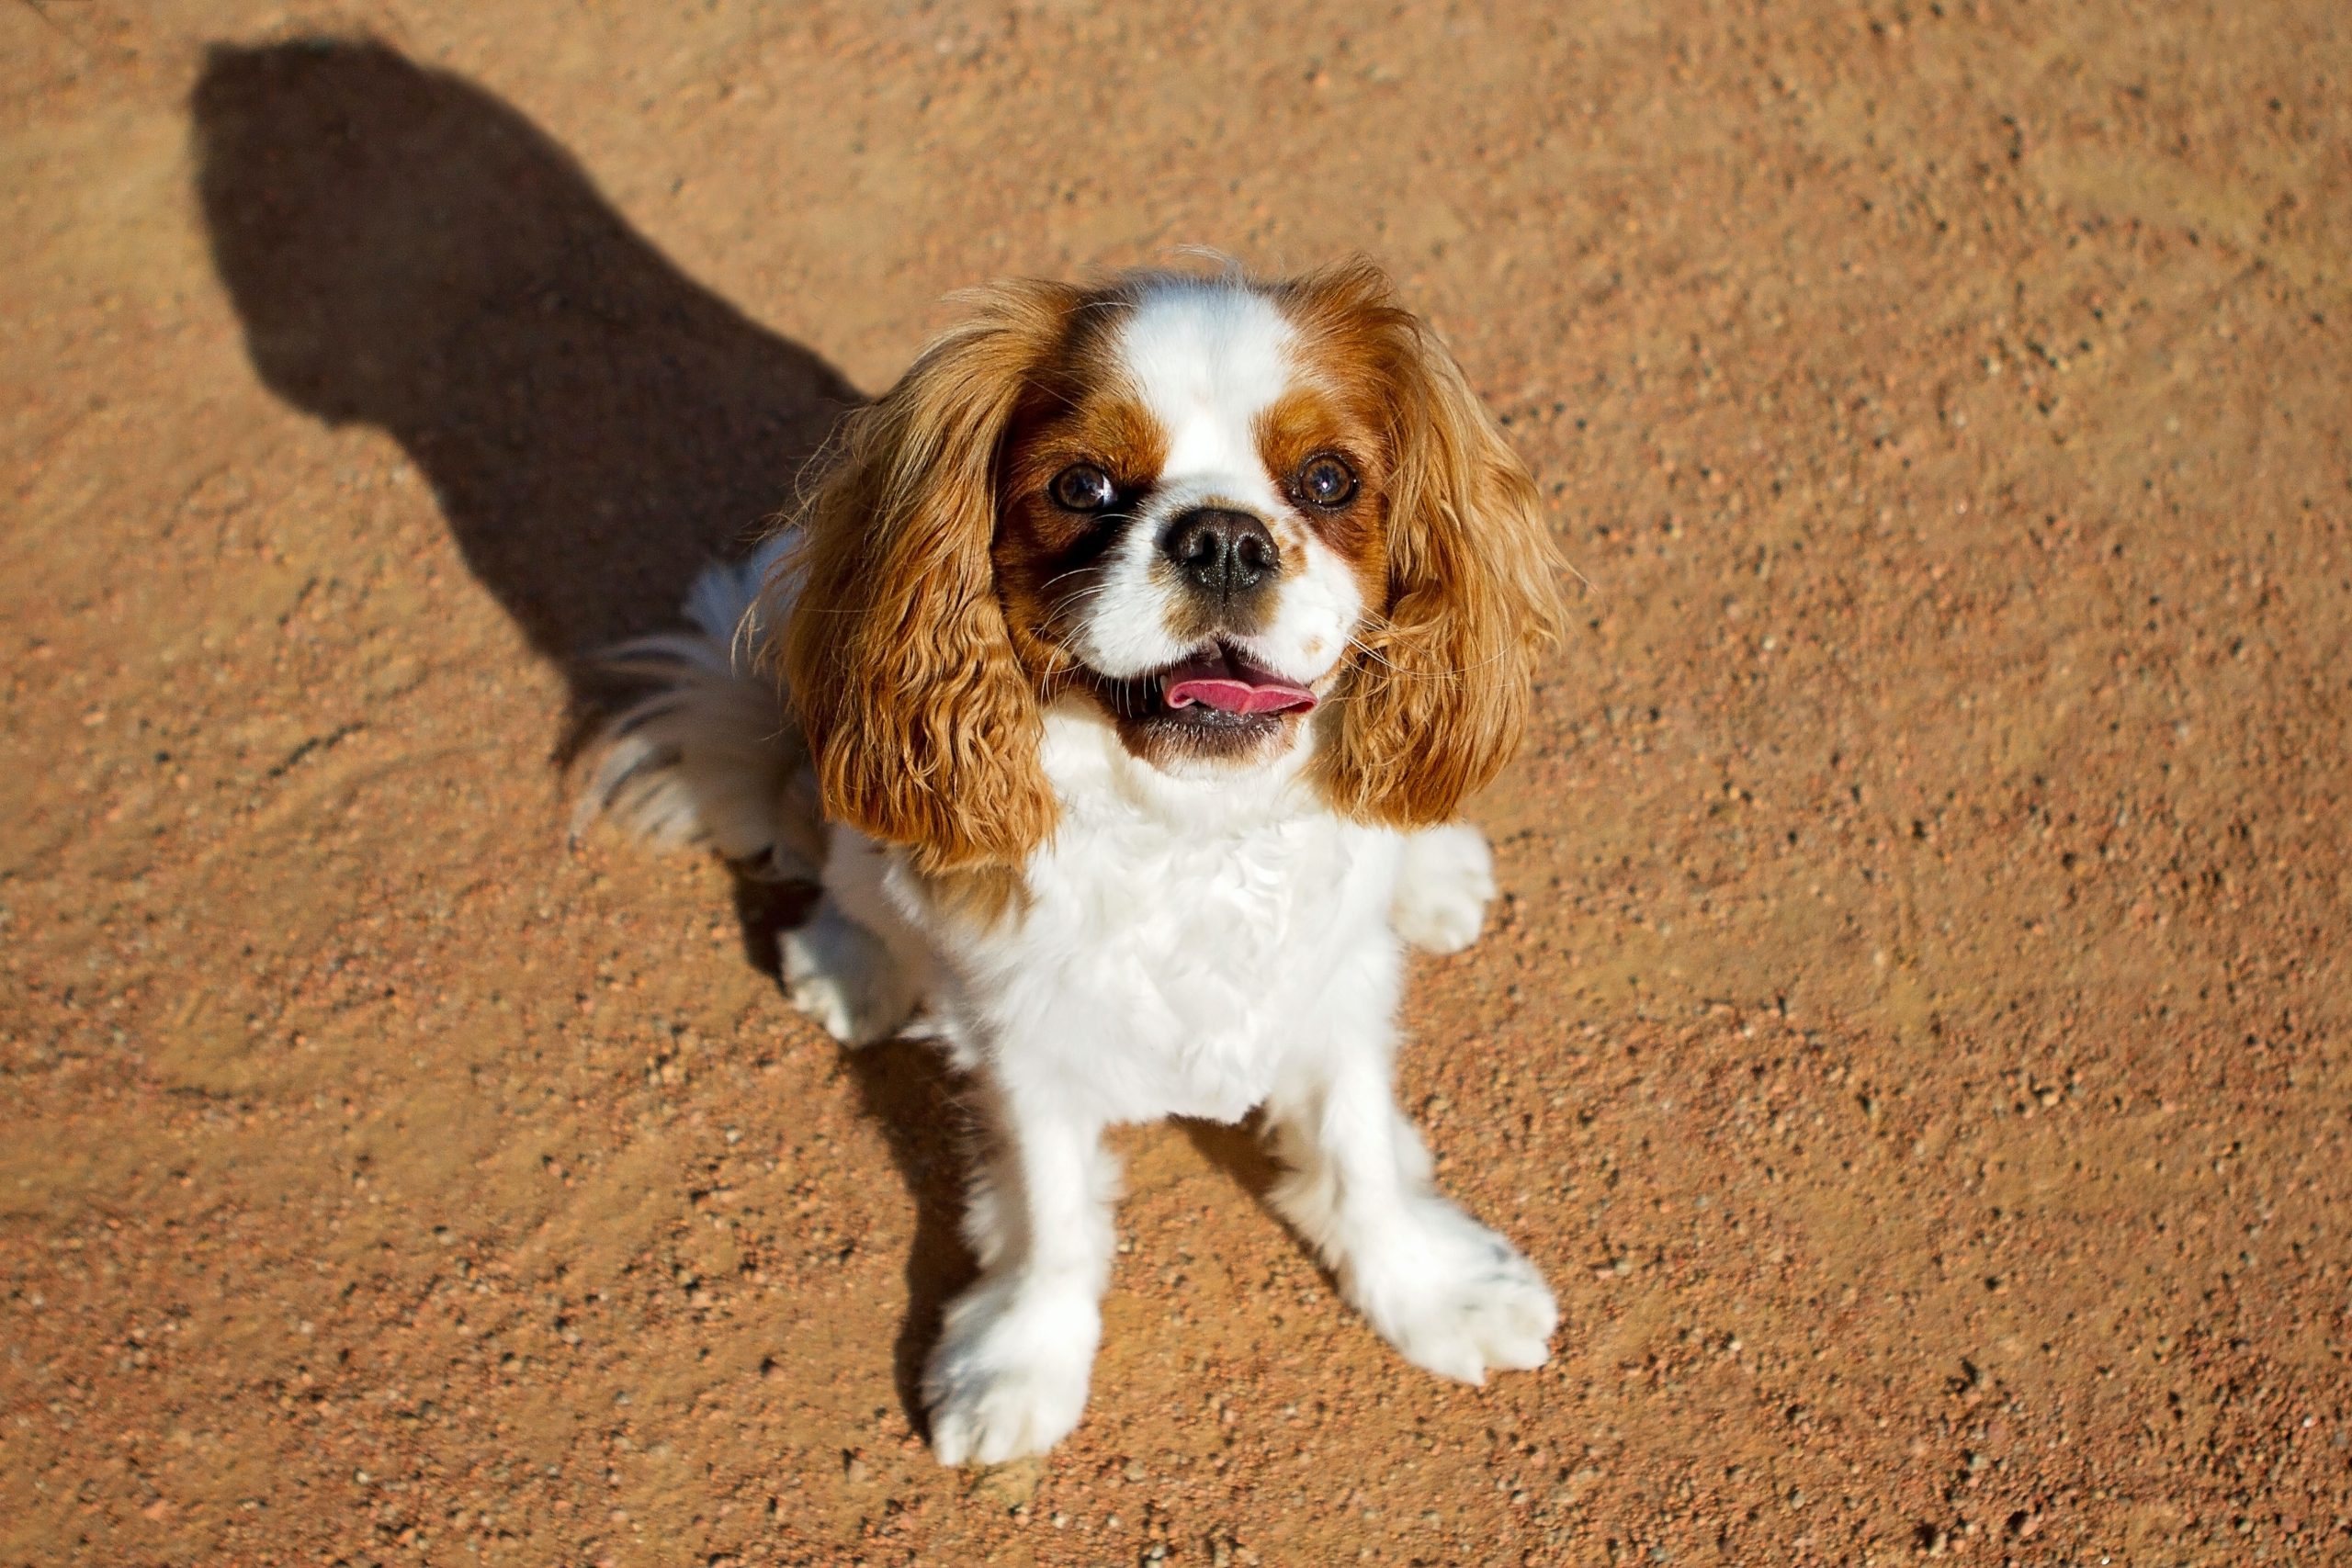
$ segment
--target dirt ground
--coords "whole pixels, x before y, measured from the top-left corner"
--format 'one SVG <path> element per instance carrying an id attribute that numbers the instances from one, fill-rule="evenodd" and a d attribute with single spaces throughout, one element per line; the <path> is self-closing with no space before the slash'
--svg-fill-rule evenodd
<path id="1" fill-rule="evenodd" d="M 2322 1563 L 2352 1562 L 2347 742 L 2352 740 L 2352 17 L 2336 0 L 2239 6 L 1668 0 L 1479 6 L 629 3 L 0 3 L 0 1562 L 14 1563 Z M 1046 1461 L 958 1474 L 931 1461 L 908 1395 L 943 1299 L 969 1271 L 953 1235 L 955 1088 L 919 1046 L 846 1058 L 786 1010 L 762 964 L 775 910 L 736 901 L 721 866 L 567 835 L 581 650 L 663 623 L 695 566 L 777 505 L 842 404 L 886 384 L 972 282 L 1164 259 L 1193 244 L 1279 268 L 1369 252 L 1442 326 L 1538 470 L 1581 582 L 1526 755 L 1481 804 L 1510 894 L 1497 930 L 1415 979 L 1405 1084 L 1454 1191 L 1528 1247 L 1561 1295 L 1556 1359 L 1477 1391 L 1437 1383 L 1388 1353 L 1258 1202 L 1268 1168 L 1233 1129 L 1136 1128 L 1097 1392 L 1080 1433 Z"/>

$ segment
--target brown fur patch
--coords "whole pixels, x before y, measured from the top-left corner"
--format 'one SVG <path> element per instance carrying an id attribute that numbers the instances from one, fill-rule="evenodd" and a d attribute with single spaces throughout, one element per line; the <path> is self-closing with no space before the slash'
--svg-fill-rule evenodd
<path id="1" fill-rule="evenodd" d="M 1036 682 L 1016 652 L 997 584 L 998 457 L 1025 391 L 1064 343 L 1080 291 L 1046 283 L 1016 283 L 983 292 L 974 317 L 931 344 L 888 393 L 845 422 L 840 457 L 801 517 L 802 543 L 783 569 L 802 578 L 796 608 L 785 620 L 783 659 L 788 697 L 810 741 L 828 815 L 907 848 L 925 874 L 1020 863 L 1051 832 L 1057 811 L 1038 756 L 1043 726 Z"/>
<path id="2" fill-rule="evenodd" d="M 1270 475 L 1317 537 L 1351 567 L 1366 604 L 1376 613 L 1385 606 L 1385 484 L 1392 462 L 1381 420 L 1360 389 L 1363 384 L 1341 344 L 1311 340 L 1302 345 L 1310 378 L 1289 389 L 1257 417 L 1255 432 L 1259 451 Z M 1345 506 L 1319 509 L 1296 490 L 1299 471 L 1309 459 L 1326 454 L 1340 457 L 1356 474 L 1359 487 Z"/>
<path id="3" fill-rule="evenodd" d="M 1125 294 L 1115 288 L 1083 296 L 1074 307 L 1058 349 L 1023 394 L 1008 432 L 997 481 L 1001 521 L 991 553 L 1014 649 L 1047 699 L 1083 674 L 1064 644 L 1071 615 L 1098 584 L 1097 564 L 1114 541 L 1127 508 L 1123 504 L 1103 516 L 1073 513 L 1057 504 L 1049 492 L 1055 478 L 1075 463 L 1102 467 L 1127 500 L 1138 498 L 1157 481 L 1166 458 L 1166 437 L 1114 358 L 1111 342 L 1128 311 Z"/>

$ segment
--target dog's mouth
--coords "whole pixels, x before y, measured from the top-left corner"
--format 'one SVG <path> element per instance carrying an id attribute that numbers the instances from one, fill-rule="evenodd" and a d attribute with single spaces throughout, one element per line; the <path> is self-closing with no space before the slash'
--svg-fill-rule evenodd
<path id="1" fill-rule="evenodd" d="M 1173 713 L 1197 707 L 1230 716 L 1272 716 L 1311 709 L 1318 700 L 1307 687 L 1254 661 L 1222 642 L 1213 642 L 1155 676 L 1162 705 Z"/>
<path id="2" fill-rule="evenodd" d="M 1121 717 L 1201 734 L 1231 734 L 1238 738 L 1278 729 L 1286 716 L 1304 714 L 1317 705 L 1317 695 L 1304 683 L 1271 669 L 1226 642 L 1211 641 L 1176 662 L 1147 675 L 1102 682 L 1106 700 Z"/>

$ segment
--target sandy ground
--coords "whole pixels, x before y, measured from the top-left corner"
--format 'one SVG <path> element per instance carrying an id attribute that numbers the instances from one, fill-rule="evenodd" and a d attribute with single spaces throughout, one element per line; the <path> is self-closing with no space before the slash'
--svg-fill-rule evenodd
<path id="1" fill-rule="evenodd" d="M 1639 4 L 1150 6 L 10 0 L 0 7 L 0 1562 L 11 1563 L 1701 1562 L 2335 1563 L 2352 1560 L 2346 761 L 2352 710 L 2352 21 L 2339 4 Z M 1527 754 L 1482 803 L 1510 893 L 1498 930 L 1416 978 L 1406 1085 L 1455 1190 L 1547 1269 L 1566 1317 L 1552 1365 L 1476 1390 L 1437 1384 L 1386 1352 L 1256 1201 L 1267 1168 L 1235 1130 L 1137 1128 L 1096 1396 L 1080 1434 L 1050 1460 L 974 1476 L 933 1465 L 909 1407 L 910 1377 L 966 1264 L 952 1234 L 954 1085 L 913 1045 L 847 1060 L 783 1009 L 721 867 L 566 834 L 581 649 L 662 622 L 694 567 L 774 507 L 843 401 L 888 382 L 967 283 L 1163 258 L 1193 243 L 1281 268 L 1368 251 L 1445 330 L 1543 477 L 1555 527 L 1584 576 Z"/>

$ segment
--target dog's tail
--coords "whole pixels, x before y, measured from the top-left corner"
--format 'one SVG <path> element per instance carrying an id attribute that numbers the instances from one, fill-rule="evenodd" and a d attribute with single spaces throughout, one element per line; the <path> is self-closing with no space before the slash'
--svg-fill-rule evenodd
<path id="1" fill-rule="evenodd" d="M 695 581 L 684 608 L 694 629 L 635 639 L 610 649 L 599 661 L 605 669 L 652 689 L 603 725 L 590 743 L 587 784 L 573 814 L 575 839 L 599 816 L 608 816 L 632 835 L 658 848 L 708 847 L 765 879 L 814 879 L 823 860 L 821 818 L 805 743 L 784 702 L 780 686 L 762 670 L 769 628 L 760 620 L 762 586 L 792 545 L 789 530 L 776 535 L 742 561 L 714 563 Z"/>

